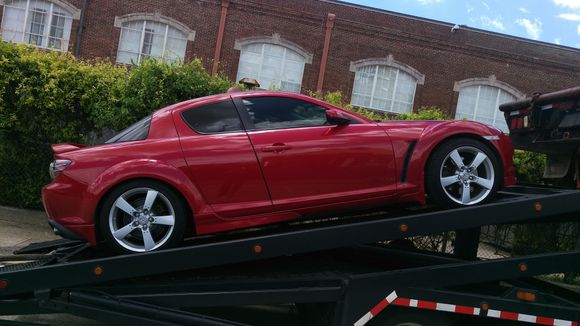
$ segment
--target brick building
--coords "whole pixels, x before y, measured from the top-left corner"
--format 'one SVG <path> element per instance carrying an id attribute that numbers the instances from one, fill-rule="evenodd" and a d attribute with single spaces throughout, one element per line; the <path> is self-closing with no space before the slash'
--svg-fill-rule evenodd
<path id="1" fill-rule="evenodd" d="M 223 71 L 233 80 L 242 76 L 258 78 L 264 88 L 273 87 L 291 91 L 320 90 L 341 90 L 354 105 L 396 113 L 409 112 L 423 106 L 439 106 L 457 118 L 475 119 L 505 128 L 503 118 L 497 115 L 497 105 L 539 91 L 546 92 L 578 85 L 580 74 L 580 50 L 572 48 L 529 40 L 431 20 L 330 0 L 161 0 L 120 1 L 104 0 L 0 0 L 2 39 L 70 52 L 82 58 L 104 57 L 119 63 L 137 63 L 145 56 L 162 57 L 168 60 L 201 58 L 209 71 Z"/>

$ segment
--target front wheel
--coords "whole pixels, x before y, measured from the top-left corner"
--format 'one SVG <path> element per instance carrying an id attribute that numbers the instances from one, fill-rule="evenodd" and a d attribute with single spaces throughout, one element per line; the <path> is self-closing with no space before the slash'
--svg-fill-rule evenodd
<path id="1" fill-rule="evenodd" d="M 162 183 L 154 181 L 132 181 L 118 187 L 108 194 L 102 205 L 99 221 L 100 230 L 107 246 L 119 253 L 131 253 L 151 251 L 173 247 L 182 241 L 186 223 L 186 210 L 183 202 L 173 189 Z"/>
<path id="2" fill-rule="evenodd" d="M 428 163 L 426 174 L 426 184 L 428 194 L 431 200 L 443 207 L 457 207 L 468 206 L 486 202 L 490 200 L 498 190 L 503 175 L 497 156 L 492 149 L 480 141 L 469 138 L 456 138 L 444 143 L 435 150 Z"/>

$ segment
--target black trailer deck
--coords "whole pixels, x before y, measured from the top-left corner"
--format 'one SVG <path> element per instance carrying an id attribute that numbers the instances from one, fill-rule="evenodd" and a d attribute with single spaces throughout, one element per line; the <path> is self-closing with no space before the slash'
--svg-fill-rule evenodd
<path id="1" fill-rule="evenodd" d="M 531 277 L 543 274 L 580 271 L 580 251 L 563 252 L 484 261 L 473 260 L 479 239 L 477 229 L 485 225 L 580 221 L 580 190 L 515 186 L 502 191 L 494 202 L 474 207 L 438 211 L 406 210 L 388 213 L 380 212 L 352 217 L 316 219 L 256 231 L 221 235 L 187 241 L 183 247 L 163 251 L 110 257 L 91 252 L 85 244 L 67 243 L 52 245 L 68 247 L 46 255 L 28 256 L 25 264 L 7 264 L 9 260 L 19 260 L 18 256 L 0 258 L 0 296 L 0 315 L 58 312 L 65 312 L 112 322 L 137 322 L 147 325 L 235 325 L 240 323 L 216 317 L 212 307 L 236 307 L 257 309 L 255 305 L 290 305 L 299 312 L 293 324 L 365 325 L 371 323 L 389 325 L 389 319 L 412 311 L 415 317 L 420 318 L 419 310 L 445 312 L 429 316 L 429 324 L 463 324 L 468 317 L 470 323 L 488 324 L 492 320 L 516 320 L 555 325 L 577 325 L 580 318 L 580 294 Z M 414 236 L 433 234 L 458 229 L 456 248 L 460 255 L 452 256 L 387 245 L 387 241 Z M 249 324 L 270 324 L 259 318 Z M 230 318 L 240 312 L 229 312 Z"/>

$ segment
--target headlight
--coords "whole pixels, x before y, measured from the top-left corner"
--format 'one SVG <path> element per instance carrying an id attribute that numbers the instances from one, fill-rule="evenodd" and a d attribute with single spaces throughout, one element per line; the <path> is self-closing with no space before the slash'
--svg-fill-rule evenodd
<path id="1" fill-rule="evenodd" d="M 57 159 L 50 163 L 49 168 L 49 172 L 50 176 L 54 179 L 56 176 L 67 168 L 68 168 L 72 161 L 68 160 Z"/>

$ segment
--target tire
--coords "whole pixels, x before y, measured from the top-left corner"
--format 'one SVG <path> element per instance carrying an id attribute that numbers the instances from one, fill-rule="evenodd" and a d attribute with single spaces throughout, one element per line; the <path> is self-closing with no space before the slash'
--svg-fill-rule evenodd
<path id="1" fill-rule="evenodd" d="M 429 199 L 441 207 L 449 208 L 469 206 L 487 202 L 492 199 L 499 188 L 503 177 L 502 167 L 496 154 L 489 146 L 482 142 L 471 138 L 456 138 L 443 143 L 433 152 L 427 164 L 425 182 Z M 468 190 L 467 195 L 464 190 Z"/>
<path id="2" fill-rule="evenodd" d="M 118 253 L 126 254 L 165 249 L 177 246 L 182 240 L 187 225 L 186 221 L 187 211 L 185 204 L 176 191 L 163 183 L 151 180 L 134 180 L 121 185 L 109 193 L 104 200 L 99 215 L 99 229 L 107 247 Z"/>

